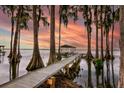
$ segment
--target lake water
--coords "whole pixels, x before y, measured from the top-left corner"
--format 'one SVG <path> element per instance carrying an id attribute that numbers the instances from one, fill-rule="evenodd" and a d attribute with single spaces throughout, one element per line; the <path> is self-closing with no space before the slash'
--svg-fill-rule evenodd
<path id="1" fill-rule="evenodd" d="M 87 86 L 88 78 L 88 70 L 87 63 L 83 58 L 80 63 L 80 69 L 82 69 L 84 70 L 80 70 L 79 74 L 80 76 L 81 77 L 77 77 L 74 79 L 74 83 L 75 82 L 80 85 L 84 87 Z M 6 53 L 4 57 L 4 63 L 3 61 L 0 65 L 0 85 L 8 81 L 9 81 L 9 62 L 7 57 L 9 52 L 9 50 L 6 50 Z M 29 63 L 32 56 L 32 52 L 34 51 L 31 50 L 21 50 L 21 54 L 22 56 L 21 61 L 19 67 L 19 76 L 21 76 L 27 73 L 26 68 L 28 64 Z M 115 80 L 115 84 L 117 85 L 119 73 L 120 59 L 119 60 L 120 54 L 120 52 L 118 51 L 114 51 L 114 54 L 115 58 L 113 62 L 114 66 L 114 72 Z M 49 50 L 40 50 L 41 56 L 46 67 L 47 61 L 48 63 L 49 54 Z M 96 77 L 94 65 L 92 64 L 91 68 L 92 70 L 92 82 L 94 87 L 96 87 Z M 111 68 L 111 64 L 110 67 L 110 78 L 112 84 L 112 77 Z M 106 76 L 106 64 L 104 64 L 105 74 L 105 78 Z M 92 51 L 93 55 L 95 52 L 96 51 Z M 86 53 L 86 51 L 83 51 L 84 52 L 82 53 Z M 82 51 L 76 51 L 78 52 L 82 52 Z"/>

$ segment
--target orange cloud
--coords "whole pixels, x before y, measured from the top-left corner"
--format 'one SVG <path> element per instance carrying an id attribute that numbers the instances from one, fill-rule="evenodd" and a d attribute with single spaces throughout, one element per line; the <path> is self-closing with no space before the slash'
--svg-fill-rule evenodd
<path id="1" fill-rule="evenodd" d="M 82 47 L 87 47 L 87 33 L 84 25 L 79 23 L 78 24 L 74 23 L 71 21 L 70 21 L 67 28 L 62 24 L 61 33 L 62 38 L 61 45 L 65 44 L 69 44 L 74 46 L 84 48 Z M 44 27 L 42 24 L 42 22 L 40 22 L 39 40 L 39 44 L 40 48 L 49 48 L 50 44 L 50 30 L 49 28 L 51 27 Z M 31 22 L 29 27 L 32 27 L 28 29 L 30 30 L 29 31 L 27 30 L 21 30 L 21 47 L 24 48 L 25 46 L 29 46 L 27 47 L 32 48 L 33 46 L 33 37 L 32 24 Z M 55 27 L 56 25 L 55 38 L 56 42 L 56 46 L 58 46 L 58 39 L 59 35 L 58 31 L 59 27 L 59 22 L 58 18 L 56 18 Z M 2 23 L 0 21 L 0 28 L 6 29 L 6 32 L 7 30 L 10 34 L 11 29 L 11 25 L 6 22 Z M 95 40 L 95 28 L 96 27 L 92 26 L 93 27 L 92 36 L 92 41 L 91 39 L 92 45 L 91 43 L 92 48 L 95 48 L 96 41 Z M 115 38 L 118 43 L 117 39 L 118 40 L 120 36 L 119 35 L 119 27 L 117 26 L 115 26 L 114 37 Z M 6 38 L 6 41 L 8 41 L 8 46 L 7 44 L 8 48 L 9 42 L 10 36 L 0 36 L 0 40 L 3 40 L 1 39 Z M 6 15 L 5 17 L 3 13 L 1 17 L 2 19 L 3 15 L 5 20 L 6 18 L 7 20 L 7 16 Z M 99 47 L 100 45 L 100 30 L 99 32 Z M 50 23 L 50 18 L 48 15 L 48 20 Z M 109 36 L 110 34 L 110 38 L 111 36 L 111 32 L 110 32 Z M 105 45 L 104 46 L 105 48 Z"/>

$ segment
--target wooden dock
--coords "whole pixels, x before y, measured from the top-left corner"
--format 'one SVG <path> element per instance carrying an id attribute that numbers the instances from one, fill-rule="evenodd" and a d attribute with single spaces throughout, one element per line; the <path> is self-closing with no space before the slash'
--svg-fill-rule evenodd
<path id="1" fill-rule="evenodd" d="M 55 64 L 53 64 L 47 67 L 43 68 L 27 73 L 27 74 L 16 79 L 8 82 L 2 85 L 0 85 L 0 88 L 33 88 L 37 87 L 47 80 L 48 79 L 59 71 L 67 65 L 72 63 L 80 58 L 80 54 L 76 54 L 78 55 L 75 55 L 71 57 L 65 59 Z"/>

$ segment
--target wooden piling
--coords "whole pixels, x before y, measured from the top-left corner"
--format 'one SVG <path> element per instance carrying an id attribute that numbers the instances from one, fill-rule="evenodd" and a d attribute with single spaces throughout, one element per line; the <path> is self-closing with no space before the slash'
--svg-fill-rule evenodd
<path id="1" fill-rule="evenodd" d="M 47 84 L 51 87 L 49 88 L 55 88 L 55 86 L 56 78 L 52 76 L 52 77 L 47 80 Z"/>

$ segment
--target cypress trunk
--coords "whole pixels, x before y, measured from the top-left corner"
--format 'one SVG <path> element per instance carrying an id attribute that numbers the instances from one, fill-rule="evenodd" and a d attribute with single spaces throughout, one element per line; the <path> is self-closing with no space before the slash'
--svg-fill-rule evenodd
<path id="1" fill-rule="evenodd" d="M 100 57 L 99 56 L 99 52 L 98 45 L 98 26 L 96 29 L 96 58 Z"/>
<path id="2" fill-rule="evenodd" d="M 10 47 L 10 52 L 8 56 L 8 58 L 11 58 L 12 56 L 12 50 L 13 46 L 12 48 L 13 41 L 14 29 L 14 11 L 12 9 L 11 14 L 12 14 L 11 21 L 11 34 Z"/>
<path id="3" fill-rule="evenodd" d="M 115 83 L 114 70 L 113 62 L 114 58 L 113 53 L 113 39 L 114 27 L 114 22 L 112 25 L 112 31 L 111 44 L 111 61 L 112 73 L 112 77 L 113 87 L 117 87 L 115 85 Z M 113 21 L 114 21 L 114 20 L 113 19 Z"/>
<path id="4" fill-rule="evenodd" d="M 55 46 L 55 7 L 53 4 L 51 7 L 51 19 L 50 23 L 51 21 L 50 26 L 50 55 L 48 65 L 55 63 L 57 60 L 56 59 Z"/>
<path id="5" fill-rule="evenodd" d="M 114 27 L 114 22 L 112 25 L 112 31 L 111 44 L 111 58 L 113 59 L 114 58 L 113 53 L 113 39 Z"/>
<path id="6" fill-rule="evenodd" d="M 96 12 L 96 58 L 100 57 L 99 56 L 99 52 L 98 45 L 98 16 Z"/>
<path id="7" fill-rule="evenodd" d="M 36 15 L 37 16 L 36 14 L 37 10 L 37 6 L 33 6 L 33 29 L 34 41 L 33 54 L 31 59 L 26 69 L 27 71 L 31 71 L 36 69 L 44 67 L 44 65 L 41 57 L 40 54 L 38 42 L 38 35 L 39 25 L 39 21 L 38 23 L 37 19 Z"/>
<path id="8" fill-rule="evenodd" d="M 17 65 L 19 61 L 17 55 L 17 49 L 18 41 L 17 43 L 18 39 L 19 25 L 20 21 L 21 7 L 23 6 L 19 6 L 18 12 L 17 14 L 17 18 L 16 22 L 17 20 L 16 24 L 16 28 L 14 40 L 13 47 L 13 52 L 11 53 L 13 53 L 11 58 L 10 59 L 11 68 L 10 73 L 11 71 L 10 75 L 12 78 L 10 79 L 15 79 L 17 76 L 17 68 L 18 70 Z"/>
<path id="9" fill-rule="evenodd" d="M 119 74 L 120 77 L 119 78 L 118 87 L 124 88 L 124 6 L 120 6 L 120 62 L 121 60 L 120 67 L 120 76 Z"/>
<path id="10" fill-rule="evenodd" d="M 88 32 L 87 32 L 87 37 L 88 37 L 88 51 L 87 51 L 86 59 L 90 60 L 89 59 L 92 59 L 93 57 L 91 52 L 91 32 L 88 30 Z M 89 28 L 88 28 L 89 29 Z"/>
<path id="11" fill-rule="evenodd" d="M 103 10 L 103 6 L 101 6 L 101 7 L 100 11 L 101 9 L 100 18 L 101 30 L 101 59 L 103 63 L 102 68 L 102 84 L 104 88 L 104 60 L 103 55 L 104 57 L 103 52 L 103 15 L 102 14 Z"/>
<path id="12" fill-rule="evenodd" d="M 89 16 L 87 16 L 86 15 L 87 25 L 87 30 L 88 44 L 88 49 L 86 58 L 88 59 L 88 60 L 93 58 L 91 51 L 91 34 L 92 30 L 91 26 L 92 22 L 92 13 L 90 7 L 87 14 L 88 15 L 89 12 Z M 90 22 L 89 23 L 89 21 L 90 21 Z"/>
<path id="13" fill-rule="evenodd" d="M 113 20 L 112 27 L 112 31 L 111 44 L 111 59 L 114 60 L 113 49 L 113 40 L 114 28 L 115 19 L 115 15 L 113 14 L 112 16 L 112 22 Z M 113 12 L 114 14 L 114 5 L 112 8 L 112 14 Z"/>
<path id="14" fill-rule="evenodd" d="M 57 59 L 60 60 L 61 60 L 62 57 L 61 56 L 60 50 L 61 42 L 61 10 L 60 8 L 60 13 L 59 18 L 60 16 L 59 21 L 59 46 L 58 51 L 58 55 Z"/>
<path id="15" fill-rule="evenodd" d="M 19 28 L 18 39 L 18 55 L 17 53 L 19 59 L 20 58 L 22 57 L 20 51 L 20 30 Z"/>
<path id="16" fill-rule="evenodd" d="M 109 46 L 109 31 L 108 33 L 109 29 L 106 33 L 106 53 L 105 57 L 106 59 L 110 59 L 110 55 Z"/>

